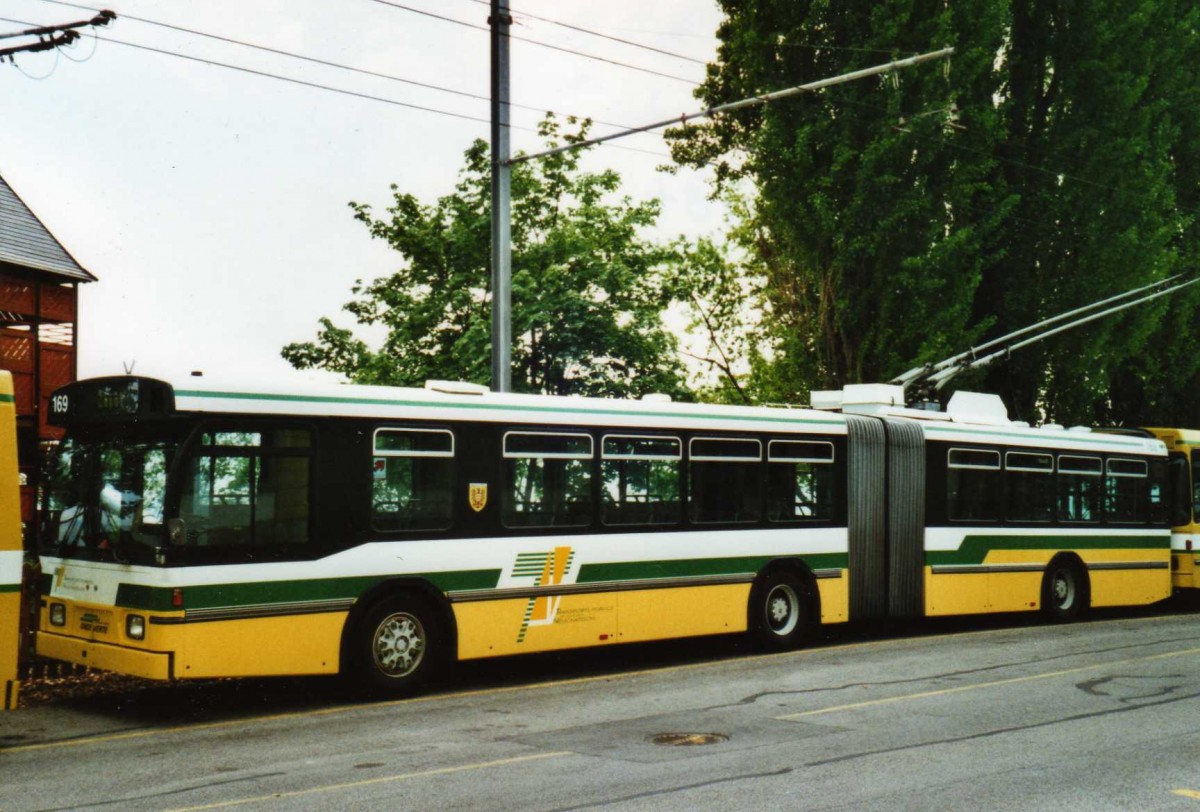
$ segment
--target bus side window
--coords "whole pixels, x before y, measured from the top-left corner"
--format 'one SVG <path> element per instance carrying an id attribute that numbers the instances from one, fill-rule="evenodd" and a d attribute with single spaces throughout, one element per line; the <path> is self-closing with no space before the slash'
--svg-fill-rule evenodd
<path id="1" fill-rule="evenodd" d="M 450 528 L 452 517 L 451 489 L 455 446 L 452 432 L 445 430 L 380 428 L 374 434 L 372 468 L 373 472 L 371 522 L 374 529 L 381 531 L 443 530 Z"/>
<path id="2" fill-rule="evenodd" d="M 1102 475 L 1102 463 L 1101 458 L 1064 455 L 1059 455 L 1058 460 L 1057 491 L 1057 516 L 1060 521 L 1073 523 L 1098 522 L 1100 518 Z"/>
<path id="3" fill-rule="evenodd" d="M 762 442 L 754 439 L 716 438 L 691 438 L 689 446 L 689 474 L 690 484 L 689 517 L 695 523 L 743 523 L 758 522 L 761 512 L 760 485 L 759 475 L 762 456 Z"/>
<path id="4" fill-rule="evenodd" d="M 673 437 L 606 435 L 602 440 L 601 483 L 601 520 L 606 525 L 653 525 L 676 524 L 682 519 L 681 486 L 682 444 L 680 439 Z"/>
<path id="5" fill-rule="evenodd" d="M 1148 467 L 1145 460 L 1136 460 L 1111 458 L 1106 461 L 1105 492 L 1105 517 L 1107 521 L 1126 524 L 1143 523 L 1148 522 Z"/>
<path id="6" fill-rule="evenodd" d="M 1191 480 L 1189 474 L 1189 461 L 1186 455 L 1172 453 L 1167 464 L 1168 474 L 1168 490 L 1170 502 L 1169 511 L 1169 521 L 1171 526 L 1180 527 L 1191 523 L 1192 511 L 1192 503 Z"/>
<path id="7" fill-rule="evenodd" d="M 1200 450 L 1192 450 L 1191 455 L 1192 504 L 1193 517 L 1200 517 Z"/>
<path id="8" fill-rule="evenodd" d="M 251 431 L 205 432 L 185 464 L 179 513 L 187 531 L 186 545 L 201 547 L 233 547 L 306 544 L 309 538 L 311 487 L 311 432 L 303 429 L 286 428 Z"/>
<path id="9" fill-rule="evenodd" d="M 953 448 L 948 451 L 947 462 L 947 506 L 948 518 L 952 521 L 998 521 L 1000 517 L 1002 488 L 1000 452 L 994 450 L 959 448 Z"/>
<path id="10" fill-rule="evenodd" d="M 834 457 L 834 444 L 829 442 L 782 440 L 769 440 L 768 446 L 767 489 L 767 520 L 773 522 L 818 521 L 831 520 L 834 516 L 836 505 Z"/>
<path id="11" fill-rule="evenodd" d="M 549 433 L 510 431 L 503 436 L 503 463 L 504 473 L 501 500 L 501 519 L 504 526 L 510 528 L 554 527 L 578 527 L 590 525 L 592 520 L 591 483 L 592 461 L 594 454 L 592 436 L 585 434 Z"/>
<path id="12" fill-rule="evenodd" d="M 1052 454 L 1022 452 L 1007 452 L 1005 459 L 1005 465 L 1008 502 L 1006 519 L 1010 521 L 1051 522 L 1054 517 L 1054 463 Z"/>
<path id="13" fill-rule="evenodd" d="M 1149 485 L 1148 490 L 1149 512 L 1149 523 L 1158 526 L 1169 526 L 1170 520 L 1170 512 L 1174 507 L 1170 501 L 1170 489 L 1168 483 L 1168 461 L 1161 459 L 1149 460 Z"/>

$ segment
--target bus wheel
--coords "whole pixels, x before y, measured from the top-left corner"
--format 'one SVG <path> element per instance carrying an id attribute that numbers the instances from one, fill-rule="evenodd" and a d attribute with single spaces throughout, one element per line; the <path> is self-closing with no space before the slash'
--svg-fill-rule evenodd
<path id="1" fill-rule="evenodd" d="M 1088 593 L 1086 577 L 1073 561 L 1052 561 L 1045 573 L 1042 588 L 1042 610 L 1045 617 L 1053 622 L 1064 622 L 1077 619 L 1084 611 L 1088 602 Z"/>
<path id="2" fill-rule="evenodd" d="M 802 581 L 788 572 L 777 571 L 767 573 L 751 591 L 749 625 L 751 633 L 760 645 L 773 650 L 785 650 L 799 646 L 807 630 L 806 603 L 808 591 Z"/>
<path id="3" fill-rule="evenodd" d="M 405 595 L 386 598 L 370 610 L 359 625 L 352 653 L 352 674 L 363 689 L 372 695 L 407 694 L 433 677 L 442 658 L 440 629 L 434 614 L 424 602 L 417 598 Z"/>

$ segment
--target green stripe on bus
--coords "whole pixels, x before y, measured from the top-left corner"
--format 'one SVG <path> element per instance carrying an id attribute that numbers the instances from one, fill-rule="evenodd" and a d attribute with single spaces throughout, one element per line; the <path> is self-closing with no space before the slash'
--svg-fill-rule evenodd
<path id="1" fill-rule="evenodd" d="M 1169 550 L 1170 539 L 1166 535 L 1110 536 L 1105 535 L 1083 536 L 1046 536 L 973 535 L 966 537 L 959 549 L 951 551 L 926 551 L 926 565 L 966 565 L 981 564 L 989 552 L 996 550 L 1090 550 L 1099 549 L 1122 550 Z"/>
<path id="2" fill-rule="evenodd" d="M 677 578 L 756 573 L 776 556 L 754 556 L 748 557 L 651 561 L 588 564 L 581 567 L 577 583 L 587 583 L 630 581 L 664 578 Z M 843 568 L 847 566 L 848 555 L 843 553 L 799 555 L 812 569 Z"/>
<path id="3" fill-rule="evenodd" d="M 15 396 L 12 394 L 0 393 L 0 403 L 15 403 Z"/>
<path id="4" fill-rule="evenodd" d="M 553 413 L 610 416 L 646 416 L 646 412 L 570 407 L 556 407 L 515 404 L 440 402 L 433 402 L 376 398 L 344 398 L 325 396 L 244 393 L 234 392 L 213 392 L 189 390 L 176 390 L 175 397 L 189 397 L 201 399 L 221 399 L 295 402 L 321 404 L 345 404 L 375 406 L 393 406 L 437 409 L 442 408 L 507 411 L 523 413 Z M 789 423 L 820 425 L 845 426 L 845 421 L 833 419 L 799 418 L 785 414 L 765 416 L 700 413 L 696 414 L 653 412 L 654 417 L 690 419 L 712 419 L 748 422 Z"/>
<path id="5" fill-rule="evenodd" d="M 21 589 L 21 583 L 0 583 L 0 594 L 19 592 Z"/>
<path id="6" fill-rule="evenodd" d="M 183 609 L 223 608 L 334 599 L 355 599 L 376 584 L 389 580 L 391 576 L 362 576 L 343 578 L 182 586 Z M 414 574 L 403 577 L 427 580 L 441 591 L 451 591 L 496 588 L 501 570 L 480 570 Z M 174 588 L 121 584 L 118 588 L 115 604 L 121 607 L 151 611 L 173 611 L 179 608 L 172 605 Z"/>

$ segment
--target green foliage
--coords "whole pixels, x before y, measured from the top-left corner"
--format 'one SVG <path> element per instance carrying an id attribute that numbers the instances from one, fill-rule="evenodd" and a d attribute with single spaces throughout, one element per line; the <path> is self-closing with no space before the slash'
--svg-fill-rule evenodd
<path id="1" fill-rule="evenodd" d="M 647 241 L 642 234 L 657 223 L 658 201 L 635 202 L 620 193 L 620 178 L 614 171 L 584 172 L 579 167 L 582 149 L 514 165 L 512 175 L 513 385 L 519 391 L 635 396 L 654 391 L 686 398 L 685 377 L 674 337 L 663 324 L 662 313 L 683 293 L 679 251 Z M 490 162 L 487 144 L 478 140 L 467 150 L 465 165 L 454 193 L 428 205 L 393 186 L 394 200 L 385 217 L 377 218 L 367 205 L 352 204 L 356 218 L 403 255 L 404 263 L 393 275 L 353 287 L 354 299 L 344 306 L 360 324 L 385 328 L 386 338 L 378 349 L 324 317 L 315 341 L 285 346 L 282 356 L 297 368 L 319 368 L 342 373 L 355 382 L 419 386 L 428 378 L 485 382 L 490 380 Z M 560 138 L 558 123 L 548 118 L 540 129 L 548 147 L 585 138 L 587 124 Z"/>
<path id="2" fill-rule="evenodd" d="M 978 112 L 962 103 L 989 70 L 1002 33 L 984 3 L 886 2 L 874 4 L 725 0 L 719 59 L 699 93 L 713 105 L 830 76 L 945 44 L 960 48 L 951 73 L 934 64 L 895 76 L 865 80 L 720 117 L 709 126 L 674 130 L 676 158 L 689 163 L 718 162 L 720 179 L 753 178 L 759 194 L 741 236 L 764 277 L 765 330 L 772 346 L 756 361 L 753 387 L 780 400 L 804 400 L 808 389 L 889 377 L 914 359 L 932 359 L 966 343 L 974 334 L 967 326 L 973 292 L 981 274 L 984 248 L 998 224 L 1003 203 L 989 184 L 990 162 L 963 158 L 990 153 L 998 125 L 993 111 Z M 742 164 L 732 164 L 729 154 L 745 154 Z"/>
<path id="3" fill-rule="evenodd" d="M 999 107 L 1007 124 L 997 182 L 1018 199 L 1006 228 L 1006 257 L 988 267 L 976 301 L 976 314 L 989 314 L 1002 332 L 1164 277 L 1180 269 L 1179 238 L 1185 222 L 1177 204 L 1174 154 L 1182 145 L 1178 139 L 1179 90 L 1191 83 L 1176 47 L 1184 45 L 1173 0 L 1102 0 L 1086 5 L 1038 0 L 1014 0 L 1000 77 Z M 1145 305 L 1029 348 L 987 377 L 986 387 L 1005 390 L 1011 405 L 1021 414 L 1046 414 L 1063 423 L 1122 421 L 1111 406 L 1125 390 L 1132 371 L 1154 364 L 1159 349 L 1150 342 L 1169 311 L 1187 303 L 1185 296 Z M 1147 410 L 1141 407 L 1124 419 L 1140 420 Z"/>
<path id="4" fill-rule="evenodd" d="M 1200 204 L 1200 95 L 1191 68 L 1200 54 L 1200 10 L 1183 0 L 974 0 L 890 0 L 869 4 L 798 0 L 719 0 L 726 17 L 718 32 L 722 45 L 699 95 L 712 106 L 953 44 L 957 50 L 947 69 L 935 63 L 721 116 L 710 124 L 673 130 L 675 158 L 683 164 L 715 165 L 722 185 L 749 178 L 759 191 L 737 236 L 761 285 L 761 341 L 745 349 L 744 389 L 768 400 L 804 400 L 808 389 L 881 379 L 1067 310 L 1195 266 L 1196 209 Z M 1000 392 L 1018 417 L 1076 422 L 1199 422 L 1200 410 L 1186 394 L 1186 382 L 1200 383 L 1195 309 L 1200 293 L 1188 291 L 1022 350 L 995 370 L 957 382 Z"/>

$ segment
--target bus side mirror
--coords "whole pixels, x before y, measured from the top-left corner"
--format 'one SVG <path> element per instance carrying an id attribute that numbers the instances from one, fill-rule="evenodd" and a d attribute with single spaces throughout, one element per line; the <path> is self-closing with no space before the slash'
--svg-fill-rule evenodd
<path id="1" fill-rule="evenodd" d="M 167 541 L 170 546 L 178 546 L 183 545 L 186 541 L 186 530 L 184 521 L 177 518 L 167 519 L 166 525 Z"/>

